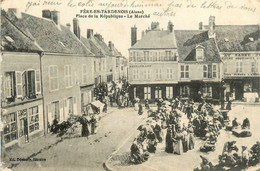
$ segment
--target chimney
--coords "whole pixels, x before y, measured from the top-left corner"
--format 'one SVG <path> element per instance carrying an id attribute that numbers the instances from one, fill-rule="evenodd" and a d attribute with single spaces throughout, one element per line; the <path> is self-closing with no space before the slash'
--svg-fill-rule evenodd
<path id="1" fill-rule="evenodd" d="M 97 32 L 94 36 L 100 41 L 102 41 L 102 37 L 101 34 L 97 34 Z"/>
<path id="2" fill-rule="evenodd" d="M 87 38 L 90 39 L 93 35 L 93 29 L 87 29 Z"/>
<path id="3" fill-rule="evenodd" d="M 170 21 L 168 23 L 168 31 L 172 32 L 174 27 L 173 23 Z"/>
<path id="4" fill-rule="evenodd" d="M 112 46 L 113 46 L 111 41 L 109 41 L 108 44 L 110 51 L 112 51 Z"/>
<path id="5" fill-rule="evenodd" d="M 74 18 L 73 21 L 73 31 L 76 36 L 80 39 L 80 33 L 79 22 L 77 18 Z"/>
<path id="6" fill-rule="evenodd" d="M 55 10 L 53 11 L 51 11 L 52 20 L 54 21 L 56 25 L 60 25 L 60 12 Z"/>
<path id="7" fill-rule="evenodd" d="M 199 22 L 199 30 L 203 30 L 203 22 Z"/>
<path id="8" fill-rule="evenodd" d="M 16 8 L 9 8 L 8 11 L 8 13 L 12 13 L 16 15 L 15 16 L 18 18 L 21 18 L 22 17 L 21 14 L 20 10 Z"/>
<path id="9" fill-rule="evenodd" d="M 71 32 L 71 25 L 72 24 L 68 23 L 67 22 L 66 26 Z"/>
<path id="10" fill-rule="evenodd" d="M 210 16 L 209 19 L 209 29 L 208 34 L 209 38 L 211 38 L 215 37 L 214 31 L 215 27 L 215 16 Z"/>
<path id="11" fill-rule="evenodd" d="M 136 26 L 132 27 L 131 28 L 131 46 L 133 46 L 137 41 L 137 30 Z"/>
<path id="12" fill-rule="evenodd" d="M 42 10 L 42 16 L 43 18 L 52 19 L 52 15 L 50 10 Z"/>

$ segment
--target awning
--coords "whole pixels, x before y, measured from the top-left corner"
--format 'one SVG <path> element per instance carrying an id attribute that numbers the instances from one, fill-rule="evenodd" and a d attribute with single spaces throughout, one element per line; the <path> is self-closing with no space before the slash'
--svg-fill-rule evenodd
<path id="1" fill-rule="evenodd" d="M 95 101 L 91 103 L 94 107 L 95 105 L 95 107 L 100 109 L 100 112 L 102 112 L 105 104 L 101 103 L 103 102 L 97 101 Z"/>

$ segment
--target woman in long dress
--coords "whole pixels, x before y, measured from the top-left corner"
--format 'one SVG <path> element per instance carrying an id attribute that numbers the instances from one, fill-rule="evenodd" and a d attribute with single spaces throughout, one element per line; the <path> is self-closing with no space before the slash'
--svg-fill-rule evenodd
<path id="1" fill-rule="evenodd" d="M 173 142 L 174 138 L 173 140 L 172 128 L 168 128 L 167 130 L 166 139 L 166 143 L 165 152 L 169 153 L 173 153 L 173 148 L 174 140 Z"/>
<path id="2" fill-rule="evenodd" d="M 176 139 L 175 137 L 176 141 L 174 148 L 174 153 L 180 155 L 183 153 L 182 140 L 183 135 L 182 134 L 180 129 L 178 128 L 177 132 L 176 133 Z"/>
<path id="3" fill-rule="evenodd" d="M 190 150 L 194 149 L 195 142 L 194 139 L 194 132 L 193 127 L 189 122 L 187 131 L 188 133 L 188 149 Z"/>

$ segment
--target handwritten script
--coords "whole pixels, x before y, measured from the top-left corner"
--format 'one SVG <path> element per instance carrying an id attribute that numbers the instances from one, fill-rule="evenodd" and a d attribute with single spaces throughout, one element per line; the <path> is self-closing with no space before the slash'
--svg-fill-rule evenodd
<path id="1" fill-rule="evenodd" d="M 34 1 L 36 0 L 26 1 L 26 11 L 34 7 L 44 6 L 49 7 L 64 7 L 66 6 L 70 8 L 100 8 L 107 10 L 108 9 L 134 9 L 139 8 L 146 9 L 144 8 L 154 9 L 152 15 L 159 16 L 175 16 L 178 11 L 184 9 L 199 9 L 204 10 L 202 9 L 216 10 L 220 11 L 221 10 L 230 10 L 235 9 L 254 13 L 259 9 L 252 4 L 246 4 L 242 2 L 234 3 L 234 1 L 224 1 L 210 0 L 206 1 L 186 0 L 174 0 L 167 3 L 162 3 L 162 1 L 140 1 L 136 0 L 130 1 L 132 0 L 106 1 L 82 0 L 42 0 Z"/>

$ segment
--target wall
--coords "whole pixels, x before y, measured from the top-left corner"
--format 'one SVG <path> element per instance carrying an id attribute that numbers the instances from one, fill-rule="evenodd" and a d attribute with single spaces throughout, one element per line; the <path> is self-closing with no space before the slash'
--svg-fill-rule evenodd
<path id="1" fill-rule="evenodd" d="M 78 56 L 74 56 L 58 54 L 47 54 L 42 57 L 43 80 L 44 104 L 45 102 L 46 121 L 52 124 L 52 117 L 51 117 L 53 109 L 51 103 L 57 101 L 59 102 L 61 121 L 66 119 L 68 114 L 68 98 L 73 97 L 73 114 L 77 115 L 81 115 L 81 97 L 80 86 L 94 84 L 93 69 L 93 58 L 91 57 Z M 52 91 L 50 88 L 50 82 L 49 73 L 50 65 L 55 65 L 58 69 L 58 90 Z M 72 86 L 66 89 L 65 82 L 65 65 L 71 65 L 72 75 Z M 82 72 L 83 68 L 83 65 L 87 65 L 87 82 L 83 84 L 83 76 Z"/>

